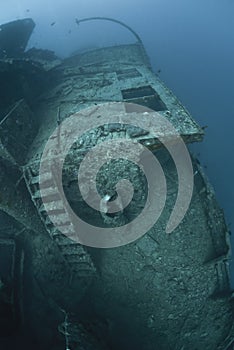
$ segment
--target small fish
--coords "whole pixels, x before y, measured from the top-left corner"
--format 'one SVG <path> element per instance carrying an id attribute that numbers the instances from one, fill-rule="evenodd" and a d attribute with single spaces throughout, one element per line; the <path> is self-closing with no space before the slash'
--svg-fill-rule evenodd
<path id="1" fill-rule="evenodd" d="M 52 22 L 50 25 L 50 26 L 54 26 L 56 22 Z"/>
<path id="2" fill-rule="evenodd" d="M 30 12 L 30 9 L 26 9 L 26 12 Z"/>
<path id="3" fill-rule="evenodd" d="M 68 32 L 68 34 L 71 34 L 71 28 Z"/>

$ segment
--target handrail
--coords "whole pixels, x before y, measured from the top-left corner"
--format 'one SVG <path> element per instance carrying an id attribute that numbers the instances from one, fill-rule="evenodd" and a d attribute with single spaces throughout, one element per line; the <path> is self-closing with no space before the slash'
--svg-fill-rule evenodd
<path id="1" fill-rule="evenodd" d="M 107 17 L 88 17 L 90 18 L 86 18 L 79 20 L 77 19 L 75 20 L 78 26 L 81 22 L 83 22 L 95 20 L 105 20 L 114 22 L 121 25 L 122 26 L 128 29 L 136 38 L 138 42 L 142 45 L 143 45 L 142 41 L 138 34 L 130 27 L 124 23 L 124 22 Z"/>

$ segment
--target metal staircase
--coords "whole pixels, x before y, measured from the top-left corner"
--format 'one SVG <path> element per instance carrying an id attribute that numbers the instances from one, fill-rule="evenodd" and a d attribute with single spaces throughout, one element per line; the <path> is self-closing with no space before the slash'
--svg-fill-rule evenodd
<path id="1" fill-rule="evenodd" d="M 58 245 L 63 256 L 71 267 L 73 273 L 80 277 L 91 277 L 95 274 L 96 270 L 90 256 L 82 245 L 67 237 L 75 234 L 74 228 L 60 195 L 56 188 L 55 180 L 53 178 L 52 173 L 45 173 L 40 175 L 40 183 L 44 186 L 40 191 L 39 184 L 39 161 L 26 166 L 24 169 L 24 176 L 27 187 L 31 195 L 32 200 L 35 205 L 40 216 L 47 230 L 51 237 Z M 55 219 L 56 225 L 52 223 L 48 214 Z M 63 228 L 64 235 L 60 232 L 59 228 Z M 47 211 L 43 203 L 46 202 L 47 206 Z"/>

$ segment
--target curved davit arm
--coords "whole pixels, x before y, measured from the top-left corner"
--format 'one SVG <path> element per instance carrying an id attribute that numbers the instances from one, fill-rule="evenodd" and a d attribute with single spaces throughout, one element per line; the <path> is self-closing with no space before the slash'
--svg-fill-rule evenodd
<path id="1" fill-rule="evenodd" d="M 118 24 L 124 27 L 130 31 L 135 37 L 138 40 L 136 41 L 142 45 L 143 45 L 142 41 L 138 34 L 130 27 L 124 23 L 124 22 L 107 17 L 88 17 L 90 18 L 85 18 L 80 20 L 76 19 L 76 23 L 79 25 L 82 22 L 97 20 L 104 20 L 113 22 Z"/>

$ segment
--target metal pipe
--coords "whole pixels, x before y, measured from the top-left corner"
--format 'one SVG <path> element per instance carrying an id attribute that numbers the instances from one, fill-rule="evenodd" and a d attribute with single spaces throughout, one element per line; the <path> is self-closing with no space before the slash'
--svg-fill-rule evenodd
<path id="1" fill-rule="evenodd" d="M 128 29 L 136 38 L 138 42 L 142 45 L 143 45 L 142 41 L 138 34 L 130 27 L 123 22 L 107 17 L 88 17 L 90 18 L 85 18 L 80 20 L 76 19 L 77 26 L 78 25 L 82 22 L 83 22 L 95 20 L 105 20 L 113 22 L 119 24 L 124 27 Z"/>

